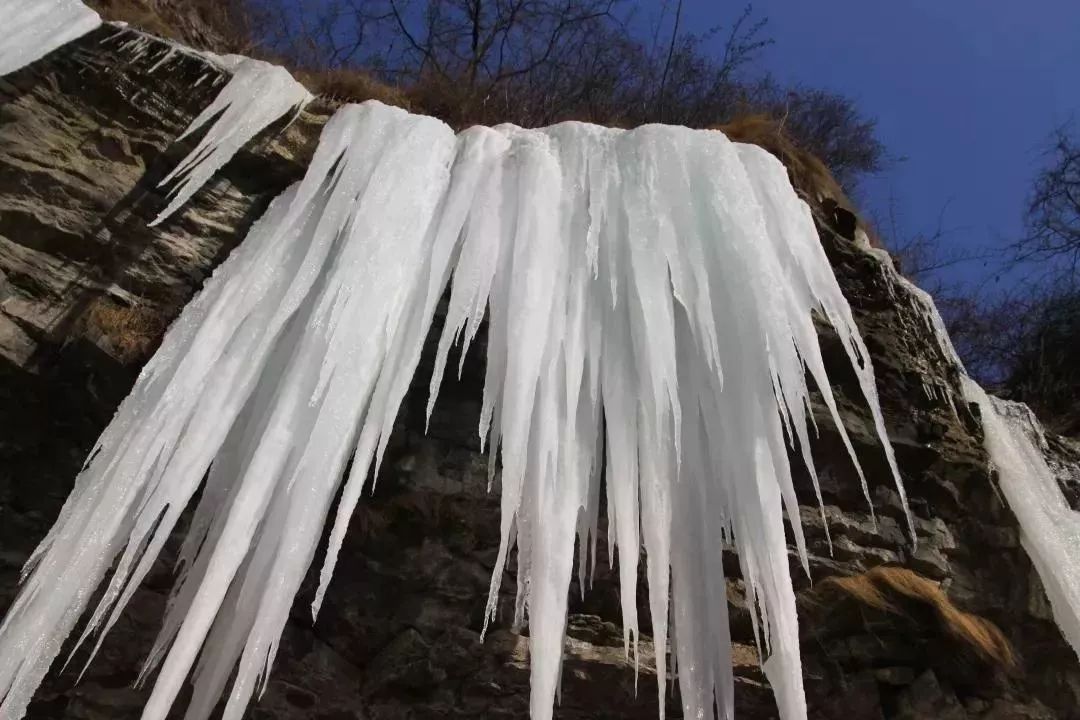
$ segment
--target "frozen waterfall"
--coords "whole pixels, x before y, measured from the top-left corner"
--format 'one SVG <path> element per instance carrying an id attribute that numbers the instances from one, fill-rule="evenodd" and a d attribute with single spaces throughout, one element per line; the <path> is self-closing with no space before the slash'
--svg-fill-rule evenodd
<path id="1" fill-rule="evenodd" d="M 150 225 L 158 225 L 178 210 L 220 169 L 242 148 L 268 127 L 290 114 L 295 117 L 314 97 L 282 67 L 237 55 L 219 55 L 204 51 L 198 51 L 133 30 L 120 23 L 119 30 L 103 42 L 115 41 L 135 59 L 145 57 L 161 46 L 163 50 L 148 72 L 153 73 L 180 56 L 198 57 L 231 77 L 215 98 L 190 124 L 176 140 L 180 141 L 206 127 L 206 132 L 191 152 L 162 181 L 161 185 L 170 187 L 170 202 Z M 100 16 L 78 0 L 0 0 L 0 76 L 11 73 L 43 57 L 52 51 L 101 26 Z"/>
<path id="2" fill-rule="evenodd" d="M 530 625 L 533 718 L 550 718 L 556 694 L 572 572 L 586 573 L 597 538 L 601 490 L 606 490 L 608 540 L 618 551 L 626 645 L 636 653 L 638 557 L 644 545 L 654 639 L 677 663 L 685 713 L 692 717 L 731 716 L 733 688 L 721 547 L 735 544 L 758 622 L 765 668 L 784 718 L 805 718 L 794 596 L 788 567 L 784 512 L 806 563 L 788 452 L 795 447 L 809 469 L 808 376 L 841 427 L 811 317 L 818 310 L 838 330 L 883 439 L 885 435 L 868 355 L 818 239 L 808 208 L 794 194 L 782 164 L 758 147 L 732 143 L 720 132 L 658 126 L 622 131 L 572 122 L 540 130 L 475 127 L 458 135 L 436 120 L 371 102 L 341 109 L 327 125 L 305 179 L 282 195 L 179 317 L 96 446 L 53 530 L 29 560 L 23 591 L 0 628 L 0 718 L 18 718 L 100 584 L 107 586 L 79 640 L 101 643 L 199 488 L 204 486 L 180 555 L 181 572 L 142 678 L 160 668 L 143 718 L 164 719 L 189 674 L 196 686 L 188 720 L 206 718 L 237 667 L 224 718 L 237 719 L 264 686 L 289 609 L 331 514 L 330 542 L 313 611 L 317 612 L 355 505 L 375 473 L 440 299 L 453 278 L 430 396 L 434 404 L 451 345 L 473 341 L 487 316 L 486 378 L 480 435 L 501 465 L 502 544 L 491 586 L 491 613 L 510 549 L 518 550 L 518 615 Z M 661 714 L 668 654 L 657 652 Z"/>
<path id="3" fill-rule="evenodd" d="M 1080 658 L 1080 513 L 1070 507 L 1043 453 L 1045 442 L 1040 424 L 1026 405 L 989 396 L 974 382 L 965 377 L 965 393 L 968 401 L 978 404 L 983 425 L 986 448 L 998 474 L 999 485 L 1020 526 L 1022 542 L 1042 582 L 1055 620 L 1066 640 Z"/>
<path id="4" fill-rule="evenodd" d="M 956 367 L 959 375 L 961 396 L 964 401 L 978 407 L 984 437 L 983 445 L 997 474 L 998 487 L 1020 526 L 1022 544 L 1038 574 L 1051 606 L 1054 619 L 1066 640 L 1080 658 L 1080 513 L 1071 508 L 1044 453 L 1047 444 L 1041 424 L 1027 405 L 994 397 L 985 392 L 968 374 L 948 334 L 943 320 L 932 297 L 895 272 L 886 252 L 878 251 L 879 258 L 887 267 L 887 276 L 903 287 L 918 314 L 923 315 L 927 331 L 934 336 L 943 356 Z"/>

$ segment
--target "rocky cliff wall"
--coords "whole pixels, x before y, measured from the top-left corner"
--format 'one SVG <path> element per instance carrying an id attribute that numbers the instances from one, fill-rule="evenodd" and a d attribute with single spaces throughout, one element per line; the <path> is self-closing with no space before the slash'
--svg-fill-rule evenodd
<path id="1" fill-rule="evenodd" d="M 0 83 L 0 611 L 13 600 L 20 566 L 51 524 L 80 465 L 167 325 L 275 195 L 300 176 L 332 107 L 316 102 L 289 128 L 273 127 L 233 160 L 183 211 L 158 229 L 146 225 L 166 203 L 157 183 L 198 139 L 172 144 L 191 118 L 214 97 L 209 83 L 195 84 L 210 68 L 190 58 L 153 72 L 155 51 L 133 62 L 108 25 Z M 868 475 L 877 513 L 875 527 L 849 461 L 823 408 L 814 408 L 821 435 L 814 447 L 825 503 L 824 524 L 806 477 L 799 487 L 811 556 L 811 579 L 791 563 L 799 594 L 808 700 L 814 718 L 1080 718 L 1080 663 L 1060 635 L 982 446 L 978 414 L 960 400 L 957 370 L 938 346 L 917 299 L 897 280 L 885 257 L 836 232 L 831 218 L 821 214 L 820 233 L 873 357 L 884 411 L 915 516 L 918 550 L 905 535 L 903 514 L 857 386 L 828 327 L 821 331 L 843 416 Z M 312 624 L 307 609 L 312 586 L 298 598 L 268 690 L 251 717 L 338 720 L 361 718 L 527 717 L 528 647 L 505 607 L 484 644 L 478 635 L 498 541 L 498 499 L 486 491 L 486 462 L 475 439 L 483 368 L 469 360 L 462 381 L 445 387 L 428 435 L 422 432 L 430 354 L 418 373 L 421 385 L 406 403 L 375 494 L 361 502 L 318 623 Z M 632 663 L 623 657 L 616 578 L 602 557 L 595 585 L 582 600 L 573 587 L 560 718 L 653 718 L 656 713 L 649 643 L 645 643 L 638 695 Z M 130 686 L 154 635 L 171 581 L 168 551 L 80 684 L 72 671 L 52 676 L 31 708 L 31 718 L 136 718 L 146 694 Z M 1016 667 L 980 655 L 932 605 L 916 600 L 881 610 L 837 591 L 827 577 L 855 577 L 879 565 L 906 568 L 938 583 L 953 607 L 993 622 L 1013 644 Z M 729 564 L 739 718 L 774 718 L 775 708 L 760 671 L 734 558 Z M 1056 462 L 1065 467 L 1080 457 L 1070 440 L 1050 438 Z M 504 602 L 512 605 L 514 567 L 503 580 Z M 668 717 L 681 716 L 673 696 Z"/>

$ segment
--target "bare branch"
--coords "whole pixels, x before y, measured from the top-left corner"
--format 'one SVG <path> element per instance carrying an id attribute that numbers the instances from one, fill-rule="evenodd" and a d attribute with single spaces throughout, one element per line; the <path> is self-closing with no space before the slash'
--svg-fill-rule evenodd
<path id="1" fill-rule="evenodd" d="M 664 66 L 659 90 L 658 111 L 659 120 L 663 123 L 666 98 L 666 90 L 668 77 L 679 33 L 683 4 L 682 0 L 678 0 L 673 26 L 672 34 L 667 56 Z"/>

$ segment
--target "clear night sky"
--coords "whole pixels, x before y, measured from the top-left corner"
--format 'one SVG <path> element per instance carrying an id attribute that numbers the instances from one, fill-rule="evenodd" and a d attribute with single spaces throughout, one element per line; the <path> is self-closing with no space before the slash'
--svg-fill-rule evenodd
<path id="1" fill-rule="evenodd" d="M 856 98 L 864 112 L 879 119 L 879 134 L 892 154 L 907 158 L 865 185 L 861 200 L 872 211 L 883 211 L 894 197 L 903 231 L 933 230 L 947 201 L 946 227 L 958 228 L 948 240 L 968 246 L 1000 245 L 1020 232 L 1024 199 L 1042 159 L 1040 154 L 1051 130 L 1072 118 L 1080 125 L 1080 0 L 821 0 L 756 0 L 755 14 L 769 16 L 769 33 L 777 42 L 765 51 L 764 65 L 780 79 L 833 89 Z M 729 0 L 688 0 L 684 11 L 695 28 L 727 22 L 743 5 Z M 948 272 L 973 280 L 987 272 L 977 264 Z"/>

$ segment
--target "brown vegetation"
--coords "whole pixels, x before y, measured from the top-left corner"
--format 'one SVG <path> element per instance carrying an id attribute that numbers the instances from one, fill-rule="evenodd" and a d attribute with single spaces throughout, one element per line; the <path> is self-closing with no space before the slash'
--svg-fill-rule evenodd
<path id="1" fill-rule="evenodd" d="M 123 22 L 149 33 L 168 39 L 181 40 L 175 28 L 158 13 L 157 9 L 144 0 L 86 0 L 87 5 L 96 10 L 105 20 Z"/>
<path id="2" fill-rule="evenodd" d="M 985 661 L 1010 669 L 1017 664 L 1011 644 L 998 627 L 987 619 L 961 610 L 945 594 L 937 583 L 905 568 L 881 566 L 859 575 L 827 578 L 819 586 L 818 593 L 837 592 L 873 610 L 896 615 L 910 615 L 911 606 L 920 606 L 933 612 L 942 631 L 957 642 L 972 649 Z"/>
<path id="3" fill-rule="evenodd" d="M 222 53 L 250 53 L 256 48 L 253 31 L 253 20 L 247 0 L 85 0 L 89 6 L 96 10 L 105 20 L 123 22 L 149 33 L 190 45 L 197 48 Z"/>
<path id="4" fill-rule="evenodd" d="M 294 77 L 314 94 L 336 102 L 358 103 L 374 99 L 389 105 L 410 109 L 414 109 L 414 102 L 403 90 L 380 82 L 362 69 L 340 69 L 302 70 L 293 72 Z"/>
<path id="5" fill-rule="evenodd" d="M 408 14 L 392 0 L 328 0 L 300 5 L 284 0 L 89 0 L 107 19 L 122 20 L 153 33 L 217 52 L 240 52 L 287 66 L 309 89 L 331 101 L 379 100 L 438 117 L 455 127 L 509 122 L 530 128 L 572 119 L 625 128 L 655 122 L 712 128 L 725 123 L 744 140 L 761 144 L 788 163 L 795 177 L 843 204 L 840 188 L 853 184 L 861 174 L 877 172 L 885 161 L 884 149 L 874 134 L 874 120 L 863 118 L 849 98 L 819 90 L 779 86 L 767 76 L 751 81 L 745 75 L 763 49 L 773 42 L 766 34 L 767 19 L 755 17 L 748 6 L 725 26 L 692 32 L 681 25 L 681 3 L 663 9 L 651 34 L 628 21 L 636 6 L 624 0 L 419 0 Z M 712 38 L 723 37 L 722 53 L 714 51 Z"/>
<path id="6" fill-rule="evenodd" d="M 800 147 L 785 129 L 782 121 L 762 113 L 755 113 L 740 116 L 715 127 L 734 141 L 758 145 L 780 159 L 788 169 L 793 186 L 802 191 L 814 202 L 818 203 L 829 197 L 841 204 L 850 204 L 841 188 L 826 165 L 813 154 Z"/>
<path id="7" fill-rule="evenodd" d="M 160 313 L 148 307 L 139 305 L 123 305 L 106 298 L 95 300 L 84 316 L 84 332 L 92 339 L 104 343 L 121 362 L 131 363 L 143 360 L 153 351 L 166 329 L 166 323 Z"/>

